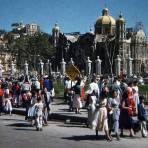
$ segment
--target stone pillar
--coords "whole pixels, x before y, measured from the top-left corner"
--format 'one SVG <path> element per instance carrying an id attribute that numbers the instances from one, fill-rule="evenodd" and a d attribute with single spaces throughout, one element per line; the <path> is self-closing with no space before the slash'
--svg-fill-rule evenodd
<path id="1" fill-rule="evenodd" d="M 40 75 L 43 75 L 44 73 L 44 69 L 43 71 L 44 62 L 43 64 L 42 60 L 40 60 Z"/>
<path id="2" fill-rule="evenodd" d="M 49 59 L 48 59 L 45 65 L 46 65 L 45 68 L 46 73 L 47 75 L 51 75 L 52 73 L 51 63 Z"/>
<path id="3" fill-rule="evenodd" d="M 28 75 L 28 65 L 27 61 L 25 61 L 24 68 L 24 74 L 27 75 Z"/>
<path id="4" fill-rule="evenodd" d="M 119 55 L 117 55 L 117 58 L 115 60 L 115 72 L 116 76 L 122 75 L 121 74 L 121 59 Z"/>
<path id="5" fill-rule="evenodd" d="M 15 72 L 15 65 L 13 61 L 11 61 L 11 66 L 10 64 L 11 68 L 11 76 L 14 76 Z"/>
<path id="6" fill-rule="evenodd" d="M 70 64 L 74 65 L 73 57 L 72 59 L 71 57 L 69 64 L 70 66 Z"/>
<path id="7" fill-rule="evenodd" d="M 52 75 L 52 65 L 50 61 L 49 62 L 49 75 Z"/>
<path id="8" fill-rule="evenodd" d="M 129 56 L 128 55 L 127 62 L 127 77 L 131 77 L 132 75 L 132 63 L 133 59 Z"/>
<path id="9" fill-rule="evenodd" d="M 101 62 L 102 62 L 99 58 L 99 56 L 97 56 L 97 58 L 95 62 L 96 64 L 96 73 L 97 75 L 101 75 Z"/>
<path id="10" fill-rule="evenodd" d="M 65 73 L 66 65 L 66 61 L 65 63 L 64 59 L 63 57 L 61 64 L 61 74 L 64 75 Z"/>
<path id="11" fill-rule="evenodd" d="M 88 56 L 86 63 L 86 74 L 89 75 L 91 74 L 91 68 L 92 64 L 91 66 L 92 62 Z"/>
<path id="12" fill-rule="evenodd" d="M 0 61 L 0 78 L 2 78 L 3 65 L 1 63 L 1 59 Z"/>

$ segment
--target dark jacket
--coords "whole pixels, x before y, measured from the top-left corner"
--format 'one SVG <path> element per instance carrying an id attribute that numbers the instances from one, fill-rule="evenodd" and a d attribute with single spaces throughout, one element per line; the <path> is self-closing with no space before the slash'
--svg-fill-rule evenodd
<path id="1" fill-rule="evenodd" d="M 138 119 L 142 121 L 146 121 L 147 120 L 146 115 L 146 111 L 142 104 L 139 104 L 138 107 Z"/>

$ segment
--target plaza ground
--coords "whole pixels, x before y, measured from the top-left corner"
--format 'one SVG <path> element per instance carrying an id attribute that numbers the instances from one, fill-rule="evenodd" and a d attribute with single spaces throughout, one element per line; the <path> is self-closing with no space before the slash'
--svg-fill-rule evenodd
<path id="1" fill-rule="evenodd" d="M 49 126 L 45 127 L 44 127 L 43 131 L 36 131 L 34 126 L 32 128 L 28 122 L 24 120 L 24 116 L 15 115 L 13 114 L 12 116 L 6 115 L 0 116 L 0 147 L 3 148 L 33 148 L 31 147 L 38 148 L 65 148 L 69 147 L 74 148 L 91 148 L 89 147 L 98 148 L 104 148 L 108 147 L 113 148 L 127 148 L 131 147 L 138 148 L 147 148 L 148 142 L 148 138 L 142 138 L 140 133 L 139 133 L 135 136 L 137 137 L 131 138 L 128 136 L 129 132 L 125 132 L 126 137 L 122 138 L 119 142 L 114 138 L 112 142 L 109 142 L 104 139 L 104 133 L 100 133 L 100 135 L 97 139 L 95 136 L 95 132 L 92 130 L 88 128 L 86 128 L 86 125 L 82 124 L 67 124 L 63 122 L 55 121 L 49 121 Z"/>

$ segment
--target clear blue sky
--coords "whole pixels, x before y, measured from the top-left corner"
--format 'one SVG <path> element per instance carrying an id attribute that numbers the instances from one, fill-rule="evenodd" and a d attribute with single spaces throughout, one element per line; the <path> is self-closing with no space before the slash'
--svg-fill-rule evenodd
<path id="1" fill-rule="evenodd" d="M 129 27 L 134 26 L 137 21 L 142 21 L 144 25 L 146 31 L 148 31 L 148 19 L 147 15 L 148 7 L 148 0 L 0 0 L 0 29 L 4 29 L 8 31 L 11 30 L 11 24 L 14 22 L 18 22 L 23 21 L 25 24 L 34 22 L 35 23 L 36 23 L 40 26 L 42 30 L 46 32 L 51 33 L 52 28 L 57 21 L 63 33 L 64 32 L 72 32 L 79 31 L 82 33 L 89 31 L 90 26 L 94 26 L 94 24 L 98 16 L 101 16 L 101 12 L 104 7 L 106 6 L 108 7 L 110 11 L 110 15 L 111 15 L 115 18 L 117 18 L 120 11 L 122 11 L 123 14 L 126 20 L 127 26 Z"/>

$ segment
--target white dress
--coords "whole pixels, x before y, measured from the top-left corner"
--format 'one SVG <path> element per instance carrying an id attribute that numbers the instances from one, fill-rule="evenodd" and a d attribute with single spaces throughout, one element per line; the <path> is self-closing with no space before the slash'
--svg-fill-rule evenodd
<path id="1" fill-rule="evenodd" d="M 10 100 L 12 99 L 10 98 L 6 98 L 5 101 L 5 107 L 4 107 L 6 112 L 9 112 L 7 111 L 11 112 L 12 110 L 12 105 Z"/>
<path id="2" fill-rule="evenodd" d="M 92 123 L 92 121 L 93 121 L 96 108 L 96 103 L 97 99 L 96 96 L 90 96 L 90 102 L 88 108 L 88 123 L 91 127 Z"/>
<path id="3" fill-rule="evenodd" d="M 82 108 L 82 105 L 81 98 L 79 94 L 75 94 L 73 100 L 73 108 Z"/>
<path id="4" fill-rule="evenodd" d="M 133 95 L 135 103 L 136 111 L 138 110 L 139 98 L 139 91 L 138 86 L 134 86 L 133 88 L 134 96 Z"/>
<path id="5" fill-rule="evenodd" d="M 97 109 L 96 109 L 93 122 L 92 123 L 92 128 L 99 131 L 108 131 L 108 125 L 107 110 L 106 106 L 107 104 L 107 99 L 105 99 L 100 102 L 100 107 Z"/>

